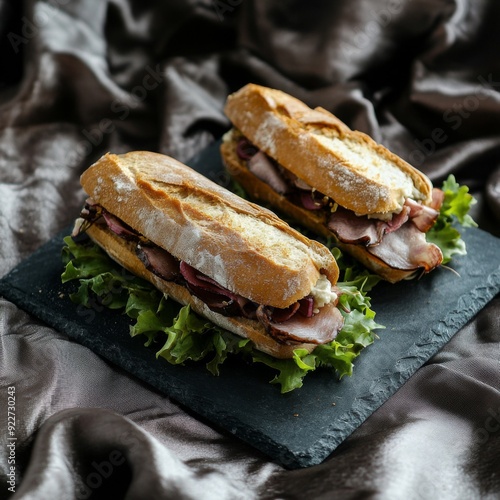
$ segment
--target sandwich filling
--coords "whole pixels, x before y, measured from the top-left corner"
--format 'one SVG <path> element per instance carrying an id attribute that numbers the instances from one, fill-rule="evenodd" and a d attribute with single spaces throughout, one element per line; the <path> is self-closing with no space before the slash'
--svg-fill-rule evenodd
<path id="1" fill-rule="evenodd" d="M 97 224 L 104 229 L 123 239 L 132 246 L 137 256 L 147 269 L 161 279 L 186 287 L 190 293 L 199 299 L 211 310 L 225 316 L 239 316 L 260 322 L 265 328 L 268 334 L 280 343 L 289 344 L 303 343 L 324 344 L 332 341 L 343 326 L 343 318 L 337 306 L 340 289 L 332 286 L 327 277 L 321 274 L 317 283 L 312 289 L 310 294 L 284 309 L 258 304 L 220 285 L 213 279 L 197 270 L 184 261 L 180 260 L 139 233 L 91 199 L 88 199 L 75 226 L 72 236 L 76 236 L 86 231 L 91 224 Z"/>
<path id="2" fill-rule="evenodd" d="M 241 161 L 246 163 L 248 170 L 260 180 L 265 183 L 279 195 L 300 208 L 313 212 L 322 219 L 325 226 L 344 244 L 364 246 L 367 251 L 393 268 L 404 270 L 422 270 L 427 273 L 442 263 L 442 251 L 435 245 L 426 241 L 425 234 L 434 224 L 439 214 L 439 210 L 444 198 L 444 192 L 434 187 L 431 207 L 424 205 L 410 198 L 405 199 L 402 210 L 398 213 L 382 214 L 374 214 L 370 216 L 359 216 L 353 211 L 340 206 L 331 198 L 310 186 L 261 150 L 242 135 L 236 138 L 236 154 Z"/>

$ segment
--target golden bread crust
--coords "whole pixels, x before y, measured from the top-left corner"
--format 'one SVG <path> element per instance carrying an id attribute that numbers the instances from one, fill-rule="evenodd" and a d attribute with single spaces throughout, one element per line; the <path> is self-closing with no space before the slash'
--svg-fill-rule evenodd
<path id="1" fill-rule="evenodd" d="M 257 303 L 281 308 L 285 308 L 308 294 L 323 272 L 334 285 L 338 278 L 338 267 L 330 251 L 322 245 L 305 237 L 280 219 L 272 212 L 240 198 L 214 183 L 192 169 L 167 156 L 145 151 L 137 151 L 121 155 L 107 154 L 81 175 L 81 183 L 88 195 L 97 203 L 156 244 L 218 282 L 222 286 Z"/>
<path id="2" fill-rule="evenodd" d="M 362 132 L 352 130 L 332 114 L 322 108 L 312 109 L 297 99 L 281 91 L 253 84 L 248 84 L 227 98 L 225 112 L 236 128 L 258 147 L 304 181 L 330 197 L 340 205 L 353 211 L 359 215 L 396 213 L 400 211 L 407 196 L 426 204 L 430 204 L 432 199 L 432 184 L 425 175 Z"/>

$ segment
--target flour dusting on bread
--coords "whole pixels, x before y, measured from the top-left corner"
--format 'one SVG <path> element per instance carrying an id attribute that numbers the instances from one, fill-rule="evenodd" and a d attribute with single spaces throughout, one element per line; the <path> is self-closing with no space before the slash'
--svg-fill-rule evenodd
<path id="1" fill-rule="evenodd" d="M 156 244 L 218 282 L 222 286 L 258 303 L 284 308 L 306 296 L 323 272 L 334 284 L 338 277 L 338 267 L 330 251 L 293 229 L 270 211 L 240 198 L 186 166 L 169 157 L 149 152 L 134 152 L 121 155 L 105 155 L 82 175 L 81 182 L 86 192 L 107 210 Z M 127 204 L 117 200 L 116 179 L 121 193 L 127 196 Z"/>
<path id="2" fill-rule="evenodd" d="M 285 124 L 272 113 L 267 113 L 259 122 L 258 128 L 256 129 L 254 138 L 255 142 L 259 144 L 262 149 L 272 156 L 276 154 L 276 141 L 273 134 L 270 134 L 268 130 L 284 128 Z"/>
<path id="3" fill-rule="evenodd" d="M 399 213 L 406 198 L 410 197 L 427 205 L 432 202 L 432 185 L 426 176 L 363 133 L 351 130 L 326 110 L 314 110 L 286 93 L 253 84 L 248 84 L 228 97 L 224 111 L 235 127 L 246 137 L 286 168 L 305 181 L 322 179 L 322 185 L 317 188 L 341 205 L 361 215 Z M 330 173 L 325 175 L 325 169 Z"/>

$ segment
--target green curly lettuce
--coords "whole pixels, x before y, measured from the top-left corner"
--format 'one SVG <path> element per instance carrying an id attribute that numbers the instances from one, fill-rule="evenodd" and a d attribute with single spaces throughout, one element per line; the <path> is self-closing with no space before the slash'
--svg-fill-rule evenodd
<path id="1" fill-rule="evenodd" d="M 477 202 L 469 192 L 469 188 L 464 185 L 459 185 L 453 175 L 449 175 L 449 177 L 443 182 L 442 189 L 444 193 L 444 200 L 437 220 L 433 227 L 426 234 L 427 241 L 436 244 L 441 250 L 443 254 L 443 259 L 442 264 L 447 264 L 451 260 L 453 255 L 466 255 L 466 246 L 460 232 L 456 227 L 457 223 L 463 227 L 477 227 L 476 223 L 469 214 L 470 208 Z"/>
<path id="2" fill-rule="evenodd" d="M 282 394 L 302 387 L 304 376 L 319 367 L 329 370 L 340 378 L 353 373 L 354 361 L 363 349 L 373 343 L 377 337 L 374 330 L 384 327 L 375 323 L 375 313 L 371 308 L 368 292 L 380 279 L 346 262 L 338 249 L 331 249 L 338 261 L 344 281 L 339 281 L 337 285 L 343 292 L 338 300 L 345 324 L 336 339 L 328 344 L 319 346 L 311 354 L 302 349 L 295 349 L 293 359 L 280 360 L 261 352 L 254 348 L 251 342 L 219 327 L 194 313 L 189 306 L 182 306 L 168 299 L 151 284 L 127 272 L 96 245 L 90 242 L 77 243 L 69 235 L 64 240 L 65 245 L 62 251 L 62 257 L 65 268 L 61 277 L 63 284 L 75 280 L 78 289 L 70 295 L 71 300 L 88 308 L 104 306 L 121 311 L 133 320 L 130 330 L 132 336 L 145 335 L 145 346 L 156 346 L 156 356 L 174 364 L 204 361 L 209 372 L 218 376 L 221 366 L 228 357 L 237 354 L 250 361 L 264 364 L 274 371 L 275 375 L 271 382 L 280 385 Z"/>

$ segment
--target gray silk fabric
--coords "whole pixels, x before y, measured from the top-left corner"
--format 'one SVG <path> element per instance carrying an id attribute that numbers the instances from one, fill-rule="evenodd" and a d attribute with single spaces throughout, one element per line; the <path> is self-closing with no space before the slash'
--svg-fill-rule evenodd
<path id="1" fill-rule="evenodd" d="M 353 128 L 363 130 L 426 172 L 438 184 L 450 173 L 469 186 L 479 202 L 472 213 L 482 228 L 500 236 L 500 29 L 500 4 L 494 0 L 442 0 L 271 2 L 252 0 L 134 2 L 122 0 L 96 2 L 63 0 L 11 2 L 0 0 L 0 254 L 1 276 L 75 219 L 85 198 L 78 181 L 83 170 L 106 151 L 119 152 L 138 149 L 166 152 L 184 162 L 222 135 L 230 126 L 222 111 L 225 96 L 249 81 L 283 89 L 312 105 L 330 109 Z M 0 498 L 35 499 L 110 498 L 250 499 L 313 498 L 442 499 L 499 498 L 500 487 L 500 299 L 496 297 L 321 465 L 294 471 L 286 470 L 243 442 L 196 417 L 191 412 L 0 298 Z M 7 403 L 9 387 L 16 387 L 16 494 L 8 491 Z"/>

